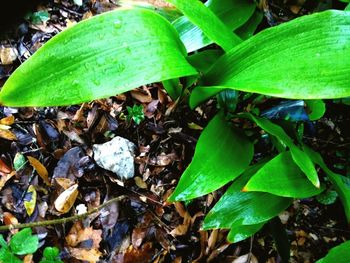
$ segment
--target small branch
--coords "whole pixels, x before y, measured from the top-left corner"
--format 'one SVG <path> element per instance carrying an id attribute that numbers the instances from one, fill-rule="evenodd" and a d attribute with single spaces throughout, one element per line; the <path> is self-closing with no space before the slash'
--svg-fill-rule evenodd
<path id="1" fill-rule="evenodd" d="M 126 197 L 125 195 L 121 195 L 121 196 L 111 199 L 99 206 L 83 214 L 73 216 L 69 217 L 51 220 L 41 221 L 37 222 L 25 223 L 0 226 L 0 231 L 7 231 L 13 229 L 20 229 L 30 227 L 30 228 L 35 227 L 52 225 L 59 224 L 64 224 L 71 221 L 80 220 L 85 218 L 90 215 L 100 211 L 100 210 L 109 205 L 115 202 L 120 201 Z"/>

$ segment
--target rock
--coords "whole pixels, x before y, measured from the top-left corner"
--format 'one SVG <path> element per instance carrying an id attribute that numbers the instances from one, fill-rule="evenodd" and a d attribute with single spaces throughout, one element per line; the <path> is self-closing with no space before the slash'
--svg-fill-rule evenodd
<path id="1" fill-rule="evenodd" d="M 105 169 L 113 172 L 121 179 L 131 179 L 134 175 L 134 156 L 136 148 L 136 145 L 128 140 L 121 137 L 117 136 L 110 141 L 103 144 L 97 144 L 93 145 L 94 158 L 97 164 L 101 167 Z"/>

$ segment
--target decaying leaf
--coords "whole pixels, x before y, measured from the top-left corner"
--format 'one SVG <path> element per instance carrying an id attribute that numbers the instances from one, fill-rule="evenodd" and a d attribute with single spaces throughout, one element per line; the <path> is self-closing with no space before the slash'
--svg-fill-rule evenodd
<path id="1" fill-rule="evenodd" d="M 13 124 L 15 119 L 13 115 L 9 115 L 11 116 L 8 116 L 4 118 L 3 117 L 0 121 L 0 124 L 5 125 L 11 125 Z"/>
<path id="2" fill-rule="evenodd" d="M 17 49 L 11 47 L 7 47 L 1 46 L 0 49 L 0 60 L 3 65 L 9 65 L 13 63 L 17 58 L 18 54 Z"/>
<path id="3" fill-rule="evenodd" d="M 7 140 L 17 140 L 17 138 L 15 134 L 9 130 L 1 129 L 0 130 L 0 137 Z"/>
<path id="4" fill-rule="evenodd" d="M 57 199 L 55 200 L 54 205 L 57 211 L 61 212 L 62 213 L 67 213 L 72 207 L 79 193 L 78 188 L 78 184 L 76 184 L 70 187 L 59 195 Z"/>
<path id="5" fill-rule="evenodd" d="M 8 174 L 6 174 L 0 173 L 0 191 L 3 188 L 6 183 L 11 177 L 15 175 L 15 171 L 12 172 Z"/>
<path id="6" fill-rule="evenodd" d="M 51 185 L 50 181 L 48 177 L 48 172 L 46 168 L 42 165 L 40 161 L 33 157 L 29 156 L 27 156 L 27 158 L 30 164 L 36 171 L 41 178 L 42 178 L 46 185 L 50 186 Z"/>
<path id="7" fill-rule="evenodd" d="M 97 262 L 102 254 L 98 249 L 88 249 L 74 248 L 70 248 L 69 250 L 72 257 L 73 257 L 79 260 L 86 261 L 91 262 L 89 263 Z"/>
<path id="8" fill-rule="evenodd" d="M 82 223 L 78 220 L 72 227 L 69 233 L 66 237 L 66 241 L 69 246 L 74 247 L 75 247 L 84 241 L 92 241 L 88 243 L 91 245 L 87 248 L 92 249 L 98 249 L 99 247 L 99 243 L 100 243 L 102 239 L 101 234 L 102 236 L 102 230 L 96 230 L 91 227 L 89 227 L 83 228 Z"/>
<path id="9" fill-rule="evenodd" d="M 34 186 L 32 185 L 30 185 L 26 194 L 24 201 L 24 205 L 28 215 L 31 216 L 33 213 L 35 209 L 36 204 L 37 194 Z"/>

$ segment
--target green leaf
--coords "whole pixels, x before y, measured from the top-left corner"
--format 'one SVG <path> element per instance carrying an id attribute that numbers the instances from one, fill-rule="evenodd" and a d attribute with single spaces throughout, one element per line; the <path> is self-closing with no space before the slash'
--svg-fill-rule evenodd
<path id="1" fill-rule="evenodd" d="M 208 8 L 201 2 L 198 0 L 165 0 L 178 8 L 192 23 L 200 28 L 209 39 L 223 48 L 227 52 L 242 41 L 238 36 L 233 33 L 229 27 L 223 23 L 217 15 Z M 186 18 L 180 18 L 175 21 L 178 32 L 187 31 L 188 23 Z M 190 30 L 189 35 L 194 35 Z M 182 37 L 182 39 L 190 37 L 188 36 Z M 188 41 L 198 41 L 198 39 L 194 40 Z"/>
<path id="2" fill-rule="evenodd" d="M 316 197 L 317 201 L 321 203 L 321 204 L 328 205 L 335 203 L 335 202 L 337 199 L 338 195 L 336 191 L 326 191 Z"/>
<path id="3" fill-rule="evenodd" d="M 50 19 L 50 15 L 49 15 L 48 11 L 42 10 L 27 15 L 26 18 L 30 20 L 33 24 L 39 24 L 46 21 Z"/>
<path id="4" fill-rule="evenodd" d="M 174 192 L 170 198 L 171 201 L 175 201 L 192 199 L 209 193 L 219 188 L 238 177 L 248 166 L 252 159 L 253 155 L 253 145 L 246 136 L 242 134 L 229 123 L 225 119 L 224 115 L 221 111 L 212 119 L 202 133 L 198 141 L 193 159 L 188 167 L 183 174 Z"/>
<path id="5" fill-rule="evenodd" d="M 293 99 L 318 99 L 337 98 L 350 96 L 350 58 L 350 13 L 337 10 L 331 10 L 323 12 L 307 15 L 265 30 L 252 37 L 235 47 L 217 61 L 207 74 L 203 75 L 203 86 L 215 86 L 219 89 L 229 88 L 243 91 Z"/>
<path id="6" fill-rule="evenodd" d="M 127 116 L 127 120 L 130 121 L 131 121 L 131 119 L 138 125 L 144 120 L 145 116 L 144 117 L 143 106 L 141 105 L 136 105 L 136 104 L 131 107 L 127 106 L 128 115 Z"/>
<path id="7" fill-rule="evenodd" d="M 44 250 L 43 255 L 43 259 L 38 263 L 62 263 L 64 262 L 59 259 L 59 249 L 56 247 L 46 247 Z"/>
<path id="8" fill-rule="evenodd" d="M 15 255 L 14 256 L 8 248 L 2 247 L 0 250 L 0 262 L 3 263 L 22 263 L 22 260 L 18 259 Z"/>
<path id="9" fill-rule="evenodd" d="M 4 238 L 3 235 L 0 234 L 0 246 L 6 248 L 8 247 L 7 243 Z"/>
<path id="10" fill-rule="evenodd" d="M 0 92 L 0 104 L 11 106 L 43 106 L 66 105 L 74 104 L 115 95 L 132 89 L 141 85 L 179 77 L 198 74 L 195 69 L 186 61 L 186 51 L 175 30 L 168 21 L 159 15 L 151 11 L 143 9 L 125 9 L 105 13 L 91 18 L 65 30 L 50 40 L 12 74 Z"/>
<path id="11" fill-rule="evenodd" d="M 281 127 L 264 118 L 260 118 L 255 116 L 251 114 L 243 114 L 239 116 L 245 117 L 249 117 L 248 118 L 253 120 L 257 125 L 268 133 L 276 137 L 284 144 L 289 147 L 292 157 L 294 161 L 305 174 L 312 184 L 318 188 L 320 187 L 319 179 L 314 165 L 309 156 L 294 144 L 292 140 Z"/>
<path id="12" fill-rule="evenodd" d="M 38 248 L 39 244 L 38 236 L 36 235 L 32 235 L 32 230 L 29 228 L 24 228 L 24 229 L 15 234 L 10 241 L 9 245 L 13 253 L 19 255 L 31 254 L 35 252 Z"/>
<path id="13" fill-rule="evenodd" d="M 337 174 L 333 172 L 327 167 L 320 154 L 314 151 L 308 147 L 304 145 L 303 148 L 304 150 L 312 160 L 312 161 L 320 166 L 322 170 L 326 173 L 334 188 L 336 190 L 343 205 L 346 216 L 348 223 L 350 223 L 350 179 L 346 177 L 339 174 Z"/>
<path id="14" fill-rule="evenodd" d="M 313 121 L 320 119 L 325 114 L 326 108 L 325 103 L 321 100 L 306 100 L 305 102 L 307 106 L 307 108 L 312 112 L 310 113 L 309 114 L 309 118 L 312 122 Z"/>
<path id="15" fill-rule="evenodd" d="M 309 180 L 305 177 L 303 173 L 293 160 L 289 151 L 278 154 L 275 158 L 268 162 L 255 174 L 252 177 L 248 182 L 243 191 L 257 191 L 266 192 L 280 196 L 296 198 L 307 198 L 321 193 L 325 189 L 320 189 L 311 184 Z"/>
<path id="16" fill-rule="evenodd" d="M 345 8 L 344 10 L 346 11 L 350 11 L 350 4 L 348 4 Z"/>
<path id="17" fill-rule="evenodd" d="M 262 192 L 242 192 L 241 190 L 251 177 L 254 174 L 264 165 L 264 161 L 248 168 L 243 175 L 233 182 L 226 192 L 208 214 L 205 218 L 203 228 L 205 229 L 218 228 L 232 228 L 236 226 L 247 225 L 254 225 L 263 223 L 279 214 L 291 204 L 293 199 L 278 196 Z"/>
<path id="18" fill-rule="evenodd" d="M 264 17 L 262 12 L 259 10 L 255 10 L 255 11 L 253 14 L 246 23 L 236 30 L 235 33 L 243 39 L 245 40 L 251 37 L 252 37 L 258 26 L 261 22 L 263 18 Z"/>
<path id="19" fill-rule="evenodd" d="M 282 260 L 282 262 L 287 263 L 289 262 L 290 254 L 290 243 L 288 238 L 287 233 L 281 221 L 278 217 L 276 217 L 271 220 L 270 220 L 268 225 L 269 227 L 270 232 L 272 235 L 276 245 L 277 251 L 280 256 Z"/>
<path id="20" fill-rule="evenodd" d="M 205 4 L 209 10 L 210 10 L 230 29 L 234 30 L 243 25 L 249 18 L 253 13 L 255 8 L 255 4 L 251 1 L 231 0 L 208 0 Z M 173 22 L 173 25 L 179 33 L 180 37 L 186 48 L 188 52 L 192 52 L 213 43 L 213 41 L 205 35 L 201 29 L 195 25 L 191 23 L 187 17 L 183 16 Z M 190 11 L 193 13 L 193 10 Z M 202 24 L 205 22 L 201 22 Z"/>
<path id="21" fill-rule="evenodd" d="M 164 88 L 172 99 L 175 100 L 179 97 L 180 97 L 182 92 L 182 88 L 180 85 L 180 83 L 179 78 L 174 79 L 164 80 L 162 83 Z"/>
<path id="22" fill-rule="evenodd" d="M 18 171 L 22 169 L 26 165 L 27 161 L 24 155 L 20 153 L 16 153 L 13 163 L 14 167 L 15 170 Z"/>
<path id="23" fill-rule="evenodd" d="M 261 223 L 253 225 L 241 225 L 233 226 L 230 230 L 227 237 L 228 241 L 234 243 L 244 240 L 257 232 L 264 226 L 265 222 L 264 222 L 262 223 Z"/>
<path id="24" fill-rule="evenodd" d="M 346 263 L 350 262 L 350 241 L 347 241 L 331 249 L 329 253 L 323 258 L 317 261 L 316 263 Z"/>

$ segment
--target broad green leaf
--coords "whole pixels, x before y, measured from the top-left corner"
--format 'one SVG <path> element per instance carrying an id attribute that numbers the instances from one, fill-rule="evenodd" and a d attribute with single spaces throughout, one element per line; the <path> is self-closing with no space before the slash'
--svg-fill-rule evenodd
<path id="1" fill-rule="evenodd" d="M 231 124 L 225 120 L 224 114 L 220 112 L 212 119 L 202 133 L 198 141 L 193 159 L 192 161 L 181 177 L 179 182 L 174 192 L 170 198 L 171 201 L 188 200 L 207 194 L 223 186 L 237 177 L 247 168 L 253 157 L 253 146 L 249 139 L 238 130 L 231 126 Z"/>
<path id="2" fill-rule="evenodd" d="M 233 226 L 230 230 L 228 234 L 227 239 L 228 241 L 234 243 L 244 240 L 257 232 L 264 226 L 265 222 L 261 223 L 253 225 L 241 225 Z"/>
<path id="3" fill-rule="evenodd" d="M 176 6 L 194 25 L 198 26 L 209 39 L 223 48 L 227 52 L 242 41 L 238 36 L 233 33 L 229 27 L 222 22 L 218 16 L 198 0 L 165 0 L 168 2 Z M 187 23 L 185 18 L 178 18 L 182 20 L 182 21 L 176 23 L 180 23 L 177 27 L 178 32 L 186 31 L 188 23 Z"/>
<path id="4" fill-rule="evenodd" d="M 312 184 L 318 188 L 320 187 L 320 184 L 317 172 L 314 165 L 309 156 L 294 144 L 293 141 L 279 125 L 273 123 L 267 119 L 257 117 L 251 114 L 243 114 L 239 116 L 245 116 L 254 121 L 257 125 L 268 133 L 276 137 L 284 144 L 289 147 L 292 157 L 294 161 L 305 174 Z"/>
<path id="5" fill-rule="evenodd" d="M 346 11 L 350 11 L 350 4 L 348 4 L 345 8 L 344 10 Z"/>
<path id="6" fill-rule="evenodd" d="M 244 24 L 249 18 L 253 13 L 256 6 L 252 1 L 230 0 L 208 0 L 205 4 L 209 10 L 211 10 L 227 27 L 233 31 Z M 199 27 L 190 22 L 190 20 L 186 16 L 182 16 L 175 21 L 174 20 L 173 25 L 179 33 L 180 37 L 186 48 L 188 52 L 192 52 L 213 43 L 211 39 L 207 37 Z M 242 33 L 245 34 L 250 28 L 244 28 Z"/>
<path id="7" fill-rule="evenodd" d="M 142 8 L 151 10 L 156 12 L 164 17 L 169 21 L 171 22 L 182 16 L 182 14 L 174 7 L 170 6 L 154 5 L 148 2 L 143 1 L 127 0 L 119 0 L 118 3 L 121 7 L 128 8 Z"/>
<path id="8" fill-rule="evenodd" d="M 323 258 L 317 261 L 316 263 L 346 263 L 350 262 L 350 241 L 347 241 L 331 249 L 327 255 Z"/>
<path id="9" fill-rule="evenodd" d="M 261 168 L 264 162 L 262 162 L 248 168 L 241 177 L 235 180 L 218 202 L 212 209 L 205 218 L 203 227 L 204 229 L 219 228 L 228 228 L 238 227 L 242 225 L 254 225 L 262 223 L 276 216 L 290 205 L 293 199 L 274 195 L 262 192 L 242 192 L 241 190 L 251 177 L 254 174 Z"/>
<path id="10" fill-rule="evenodd" d="M 7 248 L 8 247 L 7 243 L 4 238 L 3 235 L 0 234 L 0 247 L 4 247 Z"/>
<path id="11" fill-rule="evenodd" d="M 217 61 L 207 74 L 203 75 L 202 86 L 217 86 L 222 89 L 227 88 L 279 97 L 294 99 L 318 99 L 337 98 L 350 96 L 350 58 L 350 13 L 337 10 L 330 10 L 320 13 L 304 16 L 283 24 L 264 30 L 235 47 Z"/>
<path id="12" fill-rule="evenodd" d="M 305 102 L 308 108 L 311 112 L 309 114 L 309 118 L 312 122 L 313 121 L 320 119 L 324 114 L 326 110 L 326 108 L 325 103 L 321 100 L 306 100 Z"/>
<path id="13" fill-rule="evenodd" d="M 186 51 L 178 36 L 176 31 L 166 19 L 151 11 L 143 9 L 124 9 L 106 13 L 93 17 L 65 30 L 50 40 L 12 74 L 0 92 L 0 104 L 11 106 L 43 106 L 66 105 L 74 104 L 115 95 L 145 84 L 176 78 L 181 76 L 196 75 L 196 71 L 186 60 Z"/>
<path id="14" fill-rule="evenodd" d="M 252 177 L 244 188 L 244 191 L 257 191 L 266 192 L 280 196 L 296 198 L 307 198 L 321 193 L 325 189 L 320 189 L 311 184 L 300 169 L 293 160 L 289 151 L 287 151 L 279 154 L 274 158 L 268 162 L 255 174 Z"/>
<path id="15" fill-rule="evenodd" d="M 327 167 L 320 154 L 314 151 L 308 147 L 304 145 L 303 148 L 304 150 L 312 160 L 315 163 L 320 166 L 322 170 L 326 173 L 334 188 L 336 190 L 343 205 L 346 217 L 348 222 L 350 223 L 350 179 L 346 177 L 339 174 L 337 174 L 333 172 Z"/>
<path id="16" fill-rule="evenodd" d="M 174 79 L 164 80 L 162 83 L 164 88 L 172 99 L 175 100 L 180 96 L 182 92 L 182 87 L 181 89 L 179 78 Z"/>
<path id="17" fill-rule="evenodd" d="M 263 18 L 264 17 L 262 12 L 259 10 L 255 10 L 255 11 L 253 14 L 246 23 L 236 30 L 235 33 L 240 37 L 245 40 L 251 37 L 252 37 L 258 26 L 261 22 Z"/>
<path id="18" fill-rule="evenodd" d="M 8 248 L 3 247 L 1 248 L 0 249 L 0 262 L 3 263 L 22 263 L 22 260 L 19 259 L 13 254 L 11 252 Z"/>
<path id="19" fill-rule="evenodd" d="M 31 228 L 24 228 L 13 236 L 10 241 L 9 245 L 13 253 L 19 255 L 31 254 L 35 252 L 38 248 L 39 244 L 38 236 L 36 235 L 32 235 L 32 231 Z"/>
<path id="20" fill-rule="evenodd" d="M 188 62 L 201 73 L 207 73 L 210 68 L 218 59 L 218 58 L 224 54 L 221 50 L 217 49 L 208 49 L 189 56 L 188 58 Z"/>

